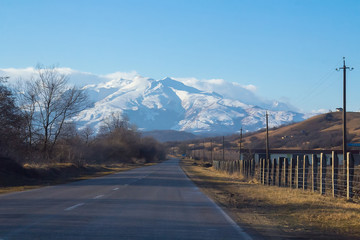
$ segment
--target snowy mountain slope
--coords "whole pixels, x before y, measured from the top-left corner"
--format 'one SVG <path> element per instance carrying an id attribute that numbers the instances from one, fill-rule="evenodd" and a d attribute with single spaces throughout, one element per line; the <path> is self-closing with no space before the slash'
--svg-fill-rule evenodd
<path id="1" fill-rule="evenodd" d="M 304 115 L 296 112 L 290 105 L 276 101 L 265 101 L 256 96 L 254 91 L 255 87 L 251 85 L 243 86 L 237 83 L 230 83 L 220 79 L 206 80 L 165 78 L 161 80 L 156 80 L 141 76 L 135 72 L 127 73 L 120 72 L 99 76 L 94 74 L 77 71 L 67 68 L 58 68 L 59 72 L 69 75 L 70 83 L 81 86 L 87 91 L 91 102 L 93 103 L 91 107 L 81 112 L 74 120 L 81 126 L 89 124 L 97 128 L 101 125 L 103 120 L 113 112 L 121 112 L 127 115 L 132 123 L 136 124 L 142 130 L 177 130 L 195 133 L 231 133 L 237 131 L 242 127 L 246 131 L 253 131 L 265 126 L 265 108 L 269 111 L 270 118 L 269 122 L 271 126 L 276 126 L 290 122 L 303 121 Z M 12 80 L 21 78 L 26 79 L 35 76 L 35 70 L 31 68 L 25 69 L 0 69 L 0 75 L 10 76 Z"/>
<path id="2" fill-rule="evenodd" d="M 265 109 L 258 106 L 247 104 L 235 99 L 225 98 L 219 93 L 202 91 L 170 78 L 158 80 L 137 76 L 132 79 L 114 79 L 109 82 L 96 85 L 84 86 L 95 101 L 94 107 L 81 112 L 75 121 L 92 124 L 98 127 L 98 125 L 103 117 L 114 111 L 120 111 L 125 114 L 140 128 L 146 130 L 165 130 L 169 129 L 197 133 L 211 132 L 218 133 L 227 133 L 237 131 L 241 128 L 251 131 L 264 127 L 265 123 Z M 289 122 L 302 120 L 303 115 L 301 114 L 289 111 L 279 111 L 269 110 L 271 126 L 276 126 Z M 105 93 L 109 93 L 106 97 Z"/>

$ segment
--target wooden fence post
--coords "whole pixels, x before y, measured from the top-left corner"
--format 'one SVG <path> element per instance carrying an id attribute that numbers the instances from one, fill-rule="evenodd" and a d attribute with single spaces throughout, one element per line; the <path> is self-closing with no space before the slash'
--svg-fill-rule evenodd
<path id="1" fill-rule="evenodd" d="M 246 169 L 245 160 L 242 159 L 241 161 L 242 169 L 242 174 L 245 178 L 246 176 L 245 172 L 246 174 Z"/>
<path id="2" fill-rule="evenodd" d="M 283 170 L 282 172 L 283 164 L 283 158 L 279 157 L 278 160 L 278 170 L 277 174 L 278 178 L 277 176 L 278 181 L 278 185 L 280 188 L 282 181 L 282 176 Z"/>
<path id="3" fill-rule="evenodd" d="M 276 158 L 274 158 L 272 164 L 272 178 L 271 185 L 274 185 L 272 186 L 276 185 L 276 176 L 277 166 L 277 162 Z"/>
<path id="4" fill-rule="evenodd" d="M 311 170 L 312 182 L 312 192 L 315 192 L 317 189 L 317 182 L 318 166 L 318 160 L 317 155 L 313 154 L 312 155 L 312 166 Z"/>
<path id="5" fill-rule="evenodd" d="M 300 184 L 299 183 L 299 179 L 300 177 L 299 172 L 300 158 L 301 157 L 297 156 L 296 161 L 295 177 L 295 181 L 296 189 L 298 189 Z"/>
<path id="6" fill-rule="evenodd" d="M 322 153 L 321 152 L 320 159 L 320 193 L 321 195 L 325 194 L 325 190 L 326 170 L 327 163 L 326 160 L 326 155 Z"/>
<path id="7" fill-rule="evenodd" d="M 297 160 L 298 172 L 298 187 L 296 188 L 302 188 L 303 186 L 303 157 L 298 156 Z"/>
<path id="8" fill-rule="evenodd" d="M 248 167 L 246 163 L 246 160 L 243 160 L 244 168 L 244 175 L 247 179 L 248 176 L 247 175 L 247 169 Z"/>
<path id="9" fill-rule="evenodd" d="M 238 160 L 238 167 L 240 175 L 242 172 L 242 168 L 241 161 L 243 160 Z"/>
<path id="10" fill-rule="evenodd" d="M 266 177 L 265 175 L 267 171 L 266 168 L 267 168 L 266 164 L 266 160 L 264 157 L 263 162 L 263 179 L 262 184 L 265 185 L 265 181 Z"/>
<path id="11" fill-rule="evenodd" d="M 285 187 L 288 186 L 288 170 L 289 172 L 288 167 L 289 166 L 288 159 L 286 158 L 284 158 L 283 171 L 284 177 L 283 175 L 284 181 L 284 185 Z"/>
<path id="12" fill-rule="evenodd" d="M 244 177 L 246 173 L 246 167 L 245 160 L 243 159 L 241 161 L 242 163 L 242 167 L 243 171 L 242 172 Z"/>
<path id="13" fill-rule="evenodd" d="M 248 160 L 249 169 L 248 170 L 248 176 L 251 177 L 252 167 L 252 160 L 250 157 Z"/>
<path id="14" fill-rule="evenodd" d="M 248 177 L 248 173 L 249 169 L 248 160 L 244 160 L 245 164 L 245 175 L 247 179 Z"/>
<path id="15" fill-rule="evenodd" d="M 259 174 L 260 178 L 260 183 L 262 183 L 263 177 L 262 172 L 263 174 L 263 167 L 262 163 L 263 165 L 262 158 L 259 158 L 259 172 L 260 170 Z"/>
<path id="16" fill-rule="evenodd" d="M 338 193 L 338 174 L 339 160 L 337 155 L 334 150 L 333 152 L 332 150 L 332 194 L 334 198 Z"/>
<path id="17" fill-rule="evenodd" d="M 347 198 L 348 200 L 352 198 L 353 196 L 353 187 L 354 169 L 354 159 L 352 154 L 351 153 L 347 153 L 347 188 Z"/>
<path id="18" fill-rule="evenodd" d="M 267 172 L 267 180 L 266 184 L 269 185 L 271 184 L 271 173 L 272 165 L 271 167 L 272 163 L 271 165 L 271 159 L 267 159 L 267 167 L 268 165 Z"/>
<path id="19" fill-rule="evenodd" d="M 255 160 L 255 156 L 252 156 L 251 161 L 251 167 L 252 165 L 251 170 L 251 176 L 254 177 L 255 175 L 255 166 L 256 168 Z"/>
<path id="20" fill-rule="evenodd" d="M 264 160 L 264 185 L 268 184 L 267 183 L 268 175 L 268 169 L 269 165 L 268 167 L 268 162 L 266 158 Z"/>
<path id="21" fill-rule="evenodd" d="M 294 187 L 295 173 L 295 166 L 294 164 L 295 162 L 294 158 L 290 158 L 289 176 L 289 181 L 290 187 Z"/>
<path id="22" fill-rule="evenodd" d="M 303 164 L 303 190 L 306 190 L 307 188 L 308 173 L 309 167 L 309 160 L 307 155 L 304 155 Z"/>

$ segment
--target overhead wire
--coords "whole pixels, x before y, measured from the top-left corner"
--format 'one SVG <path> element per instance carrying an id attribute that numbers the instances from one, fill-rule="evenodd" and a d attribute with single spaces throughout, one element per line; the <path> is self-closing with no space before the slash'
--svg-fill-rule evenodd
<path id="1" fill-rule="evenodd" d="M 337 79 L 333 77 L 336 72 L 336 68 L 341 64 L 340 60 L 334 67 L 327 72 L 320 78 L 312 84 L 309 87 L 305 94 L 301 95 L 297 98 L 295 98 L 293 105 L 297 106 L 301 105 L 307 102 L 313 97 L 318 94 L 320 94 L 325 91 L 324 90 L 330 88 L 328 87 L 333 86 L 334 83 Z M 329 83 L 329 79 L 331 80 Z"/>

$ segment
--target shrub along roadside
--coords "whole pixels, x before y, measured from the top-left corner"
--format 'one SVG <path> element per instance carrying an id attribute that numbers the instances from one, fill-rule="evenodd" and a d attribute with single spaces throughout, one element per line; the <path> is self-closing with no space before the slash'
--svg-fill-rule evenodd
<path id="1" fill-rule="evenodd" d="M 80 167 L 90 164 L 135 163 L 144 163 L 155 162 L 165 159 L 165 148 L 152 138 L 142 138 L 136 127 L 129 123 L 129 119 L 120 113 L 113 113 L 103 120 L 100 130 L 96 131 L 90 125 L 80 130 L 72 120 L 74 116 L 86 108 L 89 104 L 85 90 L 72 87 L 67 84 L 68 77 L 59 73 L 56 67 L 50 67 L 38 66 L 38 76 L 11 88 L 2 81 L 8 77 L 0 77 L 0 157 L 7 158 L 2 164 L 11 166 L 10 159 L 22 165 L 29 164 L 37 164 L 46 165 L 60 163 L 73 164 Z"/>
<path id="2" fill-rule="evenodd" d="M 80 166 L 70 163 L 58 164 L 60 163 L 52 164 L 26 164 L 23 166 L 8 158 L 0 158 L 0 193 L 6 193 L 16 191 L 21 191 L 45 186 L 52 185 L 61 184 L 69 182 L 88 179 L 114 173 L 128 170 L 139 167 L 151 165 L 155 163 L 127 163 L 87 165 Z"/>

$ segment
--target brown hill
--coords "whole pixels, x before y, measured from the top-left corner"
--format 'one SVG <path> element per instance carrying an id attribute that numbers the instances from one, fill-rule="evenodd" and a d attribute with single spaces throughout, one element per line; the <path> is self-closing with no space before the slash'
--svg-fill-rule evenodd
<path id="1" fill-rule="evenodd" d="M 342 112 L 334 112 L 315 116 L 304 121 L 281 127 L 272 129 L 269 132 L 269 138 L 270 148 L 295 149 L 342 149 Z M 349 112 L 347 115 L 347 129 L 348 135 L 347 139 L 348 143 L 360 143 L 360 113 L 356 112 Z M 243 139 L 244 145 L 245 148 L 256 149 L 261 149 L 265 148 L 265 129 L 254 133 L 246 134 Z"/>

